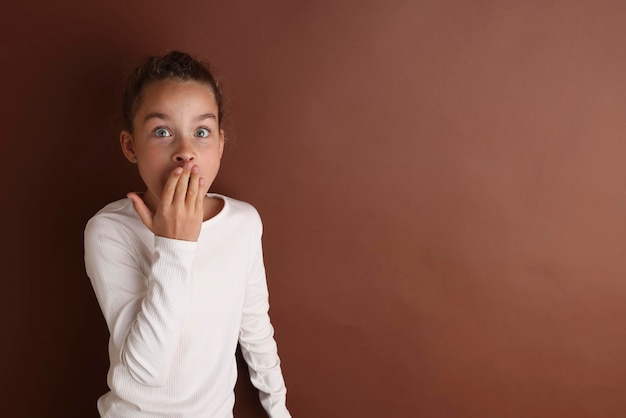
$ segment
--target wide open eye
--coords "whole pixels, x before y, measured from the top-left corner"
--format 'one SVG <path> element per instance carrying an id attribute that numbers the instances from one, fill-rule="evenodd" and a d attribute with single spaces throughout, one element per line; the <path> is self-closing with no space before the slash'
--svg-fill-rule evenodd
<path id="1" fill-rule="evenodd" d="M 161 128 L 156 128 L 153 132 L 154 136 L 159 137 L 167 137 L 171 136 L 171 134 L 168 129 L 160 127 Z"/>
<path id="2" fill-rule="evenodd" d="M 198 128 L 197 130 L 196 128 L 194 135 L 197 137 L 205 138 L 209 136 L 210 135 L 210 131 L 206 128 Z"/>

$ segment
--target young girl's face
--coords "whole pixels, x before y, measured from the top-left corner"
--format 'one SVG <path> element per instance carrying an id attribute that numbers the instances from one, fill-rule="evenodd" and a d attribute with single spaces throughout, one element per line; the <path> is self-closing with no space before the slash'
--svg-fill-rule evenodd
<path id="1" fill-rule="evenodd" d="M 217 104 L 213 92 L 208 85 L 193 81 L 162 80 L 148 85 L 142 92 L 140 105 L 134 116 L 133 123 L 134 132 L 123 131 L 120 138 L 123 152 L 129 161 L 136 162 L 142 179 L 148 188 L 144 200 L 153 211 L 157 208 L 165 182 L 174 168 L 182 166 L 189 161 L 198 166 L 200 175 L 204 180 L 203 192 L 207 191 L 217 175 L 224 146 L 224 132 L 219 129 Z"/>

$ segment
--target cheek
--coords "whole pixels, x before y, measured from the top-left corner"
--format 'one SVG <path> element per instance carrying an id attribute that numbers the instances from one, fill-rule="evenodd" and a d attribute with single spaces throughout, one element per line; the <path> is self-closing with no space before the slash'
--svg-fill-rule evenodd
<path id="1" fill-rule="evenodd" d="M 219 166 L 221 161 L 221 156 L 222 154 L 220 150 L 217 149 L 213 152 L 212 152 L 207 160 L 207 164 L 206 165 L 212 170 L 213 170 L 220 167 Z"/>
<path id="2" fill-rule="evenodd" d="M 212 182 L 216 176 L 219 170 L 220 162 L 219 158 L 211 158 L 210 161 L 206 161 L 205 163 L 201 165 L 200 175 L 204 177 L 207 180 Z"/>
<path id="3" fill-rule="evenodd" d="M 162 188 L 165 184 L 171 172 L 172 168 L 165 164 L 149 159 L 140 159 L 138 163 L 138 167 L 140 175 L 148 187 L 157 187 Z"/>

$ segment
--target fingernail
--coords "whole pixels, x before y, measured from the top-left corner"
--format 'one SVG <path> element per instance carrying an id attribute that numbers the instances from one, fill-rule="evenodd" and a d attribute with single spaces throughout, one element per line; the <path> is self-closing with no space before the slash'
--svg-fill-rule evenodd
<path id="1" fill-rule="evenodd" d="M 183 170 L 183 168 L 181 167 L 177 167 L 179 168 L 176 168 L 174 172 L 176 172 L 174 173 L 178 175 L 182 174 Z"/>
<path id="2" fill-rule="evenodd" d="M 189 162 L 188 162 L 184 165 L 185 169 L 191 169 L 193 165 L 193 163 Z"/>
<path id="3" fill-rule="evenodd" d="M 197 174 L 199 171 L 199 167 L 196 165 L 195 164 L 192 168 L 192 173 Z"/>

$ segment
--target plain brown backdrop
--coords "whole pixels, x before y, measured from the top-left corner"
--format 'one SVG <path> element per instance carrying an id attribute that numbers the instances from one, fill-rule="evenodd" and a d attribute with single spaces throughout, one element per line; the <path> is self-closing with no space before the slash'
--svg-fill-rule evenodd
<path id="1" fill-rule="evenodd" d="M 621 1 L 238 1 L 151 1 L 103 2 L 64 0 L 56 2 L 7 2 L 0 31 L 2 64 L 0 212 L 2 239 L 1 415 L 9 417 L 96 417 L 95 401 L 106 390 L 107 330 L 83 266 L 82 231 L 87 220 L 104 205 L 142 187 L 137 175 L 118 150 L 120 98 L 125 76 L 145 55 L 181 48 L 209 61 L 224 85 L 228 101 L 227 148 L 214 190 L 255 204 L 262 216 L 272 315 L 288 388 L 288 404 L 295 418 L 373 417 L 475 418 L 626 417 L 626 256 L 626 5 Z M 243 368 L 237 391 L 236 418 L 264 416 Z"/>

